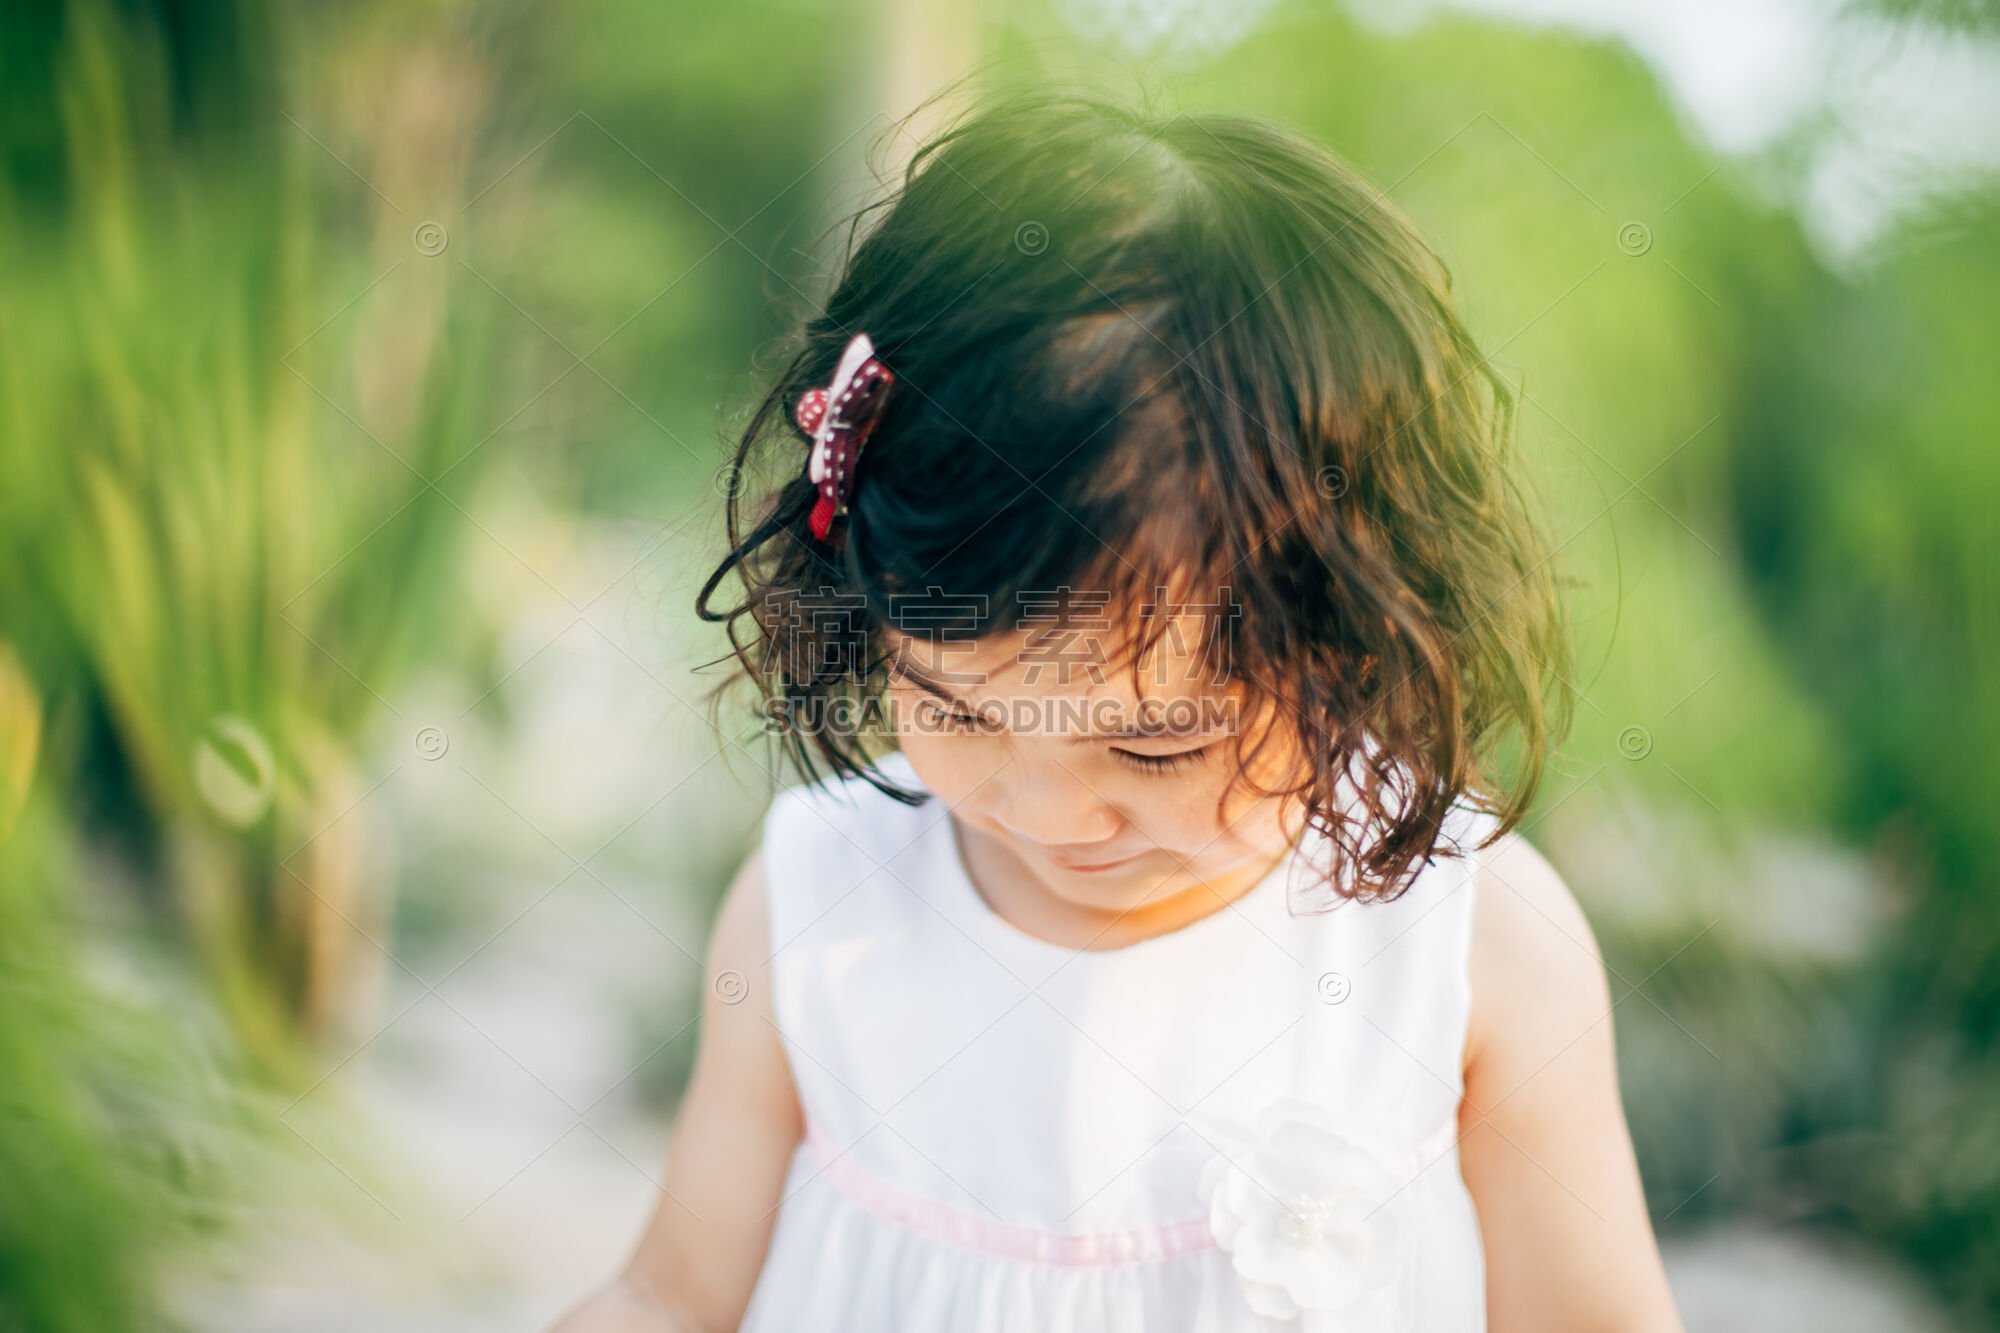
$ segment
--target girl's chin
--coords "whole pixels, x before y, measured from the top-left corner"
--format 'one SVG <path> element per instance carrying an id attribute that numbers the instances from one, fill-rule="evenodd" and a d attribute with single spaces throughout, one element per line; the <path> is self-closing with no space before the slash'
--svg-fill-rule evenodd
<path id="1" fill-rule="evenodd" d="M 1047 866 L 1040 878 L 1043 884 L 1051 893 L 1074 906 L 1095 911 L 1121 913 L 1144 908 L 1175 896 L 1179 889 L 1171 872 L 1160 870 L 1161 860 L 1153 855 L 1143 855 L 1113 869 L 1089 873 Z"/>

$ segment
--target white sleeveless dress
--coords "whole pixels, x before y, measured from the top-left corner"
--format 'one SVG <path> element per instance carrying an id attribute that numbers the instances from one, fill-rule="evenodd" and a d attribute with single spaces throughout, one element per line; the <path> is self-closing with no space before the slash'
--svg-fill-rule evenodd
<path id="1" fill-rule="evenodd" d="M 1322 842 L 1314 835 L 1237 902 L 1178 930 L 1110 951 L 1079 951 L 1034 938 L 997 916 L 968 877 L 944 803 L 908 807 L 855 780 L 781 792 L 766 818 L 764 836 L 774 1010 L 809 1128 L 791 1163 L 768 1254 L 742 1328 L 760 1333 L 1107 1333 L 1298 1331 L 1305 1333 L 1483 1333 L 1485 1265 L 1476 1215 L 1459 1170 L 1456 1126 L 1468 1005 L 1474 855 L 1493 817 L 1460 802 L 1430 863 L 1398 900 L 1293 916 L 1287 898 Z M 906 790 L 924 786 L 904 757 L 881 765 Z"/>

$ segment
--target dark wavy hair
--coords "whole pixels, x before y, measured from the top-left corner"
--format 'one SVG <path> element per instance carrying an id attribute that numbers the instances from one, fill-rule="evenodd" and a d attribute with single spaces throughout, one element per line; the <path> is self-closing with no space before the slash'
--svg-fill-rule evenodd
<path id="1" fill-rule="evenodd" d="M 727 624 L 736 672 L 756 682 L 786 748 L 811 780 L 825 769 L 917 803 L 871 765 L 881 734 L 798 722 L 881 700 L 897 606 L 942 589 L 956 609 L 930 632 L 972 638 L 1022 628 L 1027 592 L 1065 587 L 1103 591 L 1130 621 L 1121 640 L 1134 662 L 1167 626 L 1150 601 L 1160 587 L 1227 596 L 1237 615 L 1212 617 L 1228 677 L 1268 706 L 1305 758 L 1294 784 L 1258 791 L 1295 797 L 1335 848 L 1331 887 L 1342 896 L 1397 897 L 1438 846 L 1445 813 L 1462 796 L 1500 818 L 1496 839 L 1530 808 L 1548 755 L 1569 727 L 1568 638 L 1549 550 L 1511 458 L 1513 391 L 1471 339 L 1451 300 L 1449 274 L 1410 221 L 1326 146 L 1270 120 L 1222 112 L 1158 114 L 1092 95 L 1035 90 L 978 103 L 915 152 L 897 190 L 849 220 L 849 252 L 823 312 L 810 319 L 744 429 L 728 473 L 728 552 L 698 594 L 697 614 Z M 815 495 L 792 410 L 806 390 L 826 383 L 853 333 L 866 332 L 898 380 L 857 467 L 857 489 L 838 548 L 815 541 L 806 524 Z M 1269 727 L 1237 735 L 1240 765 L 1283 733 Z M 755 495 L 745 479 L 763 471 L 777 484 Z M 1359 817 L 1346 803 L 1358 761 Z M 733 575 L 745 596 L 717 606 Z"/>

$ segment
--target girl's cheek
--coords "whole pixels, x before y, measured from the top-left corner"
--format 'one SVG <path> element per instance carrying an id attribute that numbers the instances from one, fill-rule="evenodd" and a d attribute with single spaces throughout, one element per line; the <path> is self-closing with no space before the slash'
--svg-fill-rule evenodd
<path id="1" fill-rule="evenodd" d="M 1195 776 L 1138 777 L 1120 784 L 1137 799 L 1128 800 L 1129 818 L 1159 846 L 1184 853 L 1195 853 L 1214 844 L 1225 828 L 1217 805 L 1225 785 L 1211 775 Z"/>
<path id="2" fill-rule="evenodd" d="M 944 734 L 931 725 L 898 727 L 899 746 L 927 787 L 947 803 L 955 806 L 977 791 L 1000 765 L 999 748 L 989 739 L 973 735 Z"/>

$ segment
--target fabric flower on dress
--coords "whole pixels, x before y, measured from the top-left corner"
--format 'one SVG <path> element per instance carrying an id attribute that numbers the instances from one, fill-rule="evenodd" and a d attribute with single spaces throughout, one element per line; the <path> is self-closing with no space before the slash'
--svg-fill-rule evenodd
<path id="1" fill-rule="evenodd" d="M 1406 1182 L 1381 1156 L 1340 1130 L 1319 1106 L 1286 1098 L 1264 1110 L 1253 1142 L 1216 1156 L 1204 1169 L 1198 1187 L 1216 1243 L 1230 1258 L 1250 1308 L 1259 1315 L 1287 1320 L 1308 1312 L 1330 1314 L 1355 1310 L 1369 1293 L 1393 1278 L 1410 1248 Z"/>

